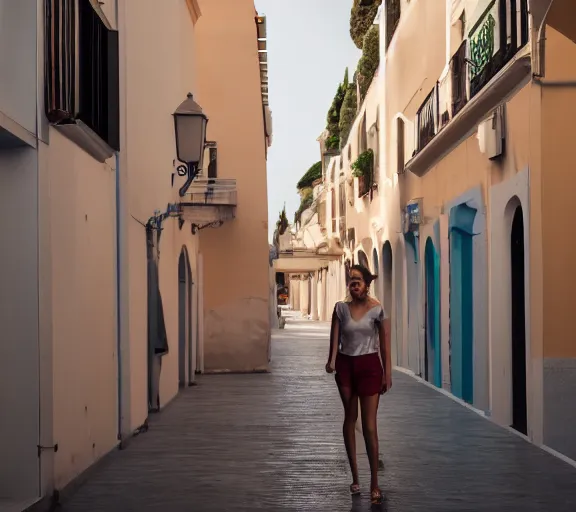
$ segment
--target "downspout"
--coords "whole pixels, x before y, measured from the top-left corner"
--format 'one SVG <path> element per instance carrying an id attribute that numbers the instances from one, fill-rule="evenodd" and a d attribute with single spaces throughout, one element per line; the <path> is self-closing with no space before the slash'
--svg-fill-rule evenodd
<path id="1" fill-rule="evenodd" d="M 536 44 L 534 49 L 533 70 L 533 78 L 542 78 L 545 74 L 545 58 L 546 26 L 546 22 L 552 7 L 554 0 L 551 0 L 546 10 L 538 29 Z"/>
<path id="2" fill-rule="evenodd" d="M 117 378 L 118 382 L 117 389 L 117 438 L 122 444 L 122 413 L 123 409 L 122 390 L 122 361 L 121 338 L 121 291 L 121 224 L 120 214 L 121 208 L 120 183 L 120 156 L 118 151 L 115 155 L 116 166 L 115 175 L 115 193 L 116 213 L 115 217 L 116 241 L 116 319 L 116 337 L 117 359 Z"/>
<path id="3" fill-rule="evenodd" d="M 116 244 L 116 325 L 117 370 L 117 377 L 118 381 L 117 390 L 117 439 L 122 445 L 122 414 L 123 410 L 122 389 L 122 360 L 121 339 L 122 335 L 121 326 L 121 269 L 121 220 L 120 169 L 120 153 L 116 151 L 115 158 L 115 202 L 116 210 L 115 214 Z M 119 30 L 119 2 L 115 1 L 115 18 L 116 30 Z"/>

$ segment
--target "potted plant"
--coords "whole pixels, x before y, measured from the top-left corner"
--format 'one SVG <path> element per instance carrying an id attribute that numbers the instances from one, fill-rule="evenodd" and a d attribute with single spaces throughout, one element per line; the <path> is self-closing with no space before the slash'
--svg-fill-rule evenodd
<path id="1" fill-rule="evenodd" d="M 352 175 L 359 180 L 359 197 L 362 197 L 368 193 L 372 186 L 374 163 L 374 154 L 372 149 L 368 149 L 368 150 L 360 154 L 355 162 L 351 165 L 352 171 Z"/>

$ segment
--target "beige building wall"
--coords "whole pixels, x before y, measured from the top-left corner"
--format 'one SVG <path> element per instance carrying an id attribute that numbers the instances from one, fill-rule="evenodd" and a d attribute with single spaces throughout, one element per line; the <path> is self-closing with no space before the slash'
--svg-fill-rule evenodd
<path id="1" fill-rule="evenodd" d="M 107 2 L 103 9 L 111 25 L 120 31 L 121 149 L 119 158 L 99 163 L 54 128 L 50 127 L 49 144 L 40 146 L 41 165 L 47 176 L 42 182 L 43 246 L 42 251 L 50 256 L 41 268 L 44 298 L 51 306 L 51 317 L 44 320 L 50 327 L 53 368 L 53 426 L 50 438 L 45 438 L 45 445 L 58 443 L 58 451 L 52 455 L 53 468 L 43 473 L 59 490 L 119 443 L 119 433 L 126 440 L 148 417 L 147 278 L 145 223 L 157 212 L 164 212 L 168 204 L 178 202 L 178 182 L 171 184 L 175 144 L 172 113 L 194 87 L 194 53 L 193 22 L 186 0 L 171 2 L 161 8 L 148 2 L 118 0 L 118 20 L 115 2 Z M 176 219 L 170 218 L 164 222 L 160 246 L 160 284 L 170 353 L 163 357 L 160 379 L 160 407 L 165 406 L 178 392 L 178 260 L 183 247 L 188 254 L 192 275 L 196 276 L 197 242 L 187 224 L 180 230 Z M 119 388 L 116 304 L 116 172 L 120 181 L 120 287 L 122 378 Z M 152 32 L 162 36 L 150 38 Z"/>
<path id="2" fill-rule="evenodd" d="M 174 122 L 172 114 L 189 92 L 195 92 L 196 75 L 194 66 L 195 50 L 193 21 L 186 0 L 181 0 L 161 6 L 135 0 L 123 0 L 121 14 L 121 32 L 124 27 L 122 71 L 124 79 L 121 84 L 124 103 L 123 148 L 121 160 L 121 175 L 123 179 L 126 208 L 124 218 L 128 239 L 125 264 L 129 300 L 126 306 L 128 325 L 125 339 L 130 359 L 129 401 L 130 409 L 124 412 L 131 419 L 123 426 L 129 433 L 142 424 L 148 415 L 147 379 L 147 268 L 145 223 L 158 211 L 164 212 L 168 204 L 179 202 L 178 191 L 182 178 L 176 177 L 173 188 L 171 184 L 175 154 Z M 166 405 L 178 392 L 178 259 L 184 247 L 189 258 L 193 280 L 197 279 L 196 258 L 198 241 L 191 233 L 191 226 L 187 223 L 179 230 L 177 219 L 164 221 L 160 244 L 159 275 L 169 347 L 169 353 L 163 357 L 160 378 L 160 407 Z M 151 31 L 162 35 L 158 38 L 150 38 Z"/>
<path id="3" fill-rule="evenodd" d="M 547 26 L 546 37 L 546 72 L 538 88 L 541 98 L 541 210 L 542 292 L 539 304 L 542 318 L 543 396 L 543 443 L 576 461 L 576 444 L 573 434 L 576 424 L 576 414 L 571 406 L 576 389 L 576 346 L 570 323 L 574 315 L 568 299 L 572 294 L 576 283 L 572 270 L 576 255 L 576 248 L 567 220 L 570 215 L 575 178 L 572 171 L 574 167 L 573 149 L 576 131 L 573 121 L 576 110 L 576 89 L 573 84 L 576 79 L 576 43 Z M 572 16 L 576 20 L 576 6 L 569 7 L 565 4 Z"/>
<path id="4" fill-rule="evenodd" d="M 114 170 L 110 163 L 99 163 L 52 127 L 50 133 L 50 145 L 41 153 L 47 160 L 47 173 L 51 182 L 44 184 L 50 188 L 50 237 L 52 294 L 48 299 L 52 304 L 53 374 L 53 436 L 59 447 L 54 456 L 55 486 L 60 488 L 114 447 L 117 442 L 117 363 L 115 289 L 115 213 Z"/>
<path id="5" fill-rule="evenodd" d="M 236 218 L 217 229 L 208 228 L 200 232 L 200 250 L 204 259 L 204 329 L 205 371 L 218 370 L 251 371 L 267 369 L 270 332 L 268 308 L 268 270 L 266 144 L 261 93 L 254 3 L 250 0 L 201 0 L 200 5 L 203 14 L 196 27 L 197 47 L 197 99 L 209 118 L 207 138 L 218 143 L 218 178 L 236 178 L 238 203 Z"/>

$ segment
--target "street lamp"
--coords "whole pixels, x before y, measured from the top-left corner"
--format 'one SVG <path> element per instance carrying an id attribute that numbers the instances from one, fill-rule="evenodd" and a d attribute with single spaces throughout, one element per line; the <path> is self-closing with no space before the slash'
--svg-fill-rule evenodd
<path id="1" fill-rule="evenodd" d="M 206 128 L 208 120 L 207 116 L 203 113 L 202 108 L 195 102 L 191 93 L 188 93 L 186 100 L 181 103 L 174 113 L 176 148 L 177 159 L 185 165 L 177 167 L 178 175 L 187 177 L 186 181 L 179 191 L 180 198 L 186 194 L 202 163 L 206 138 Z"/>

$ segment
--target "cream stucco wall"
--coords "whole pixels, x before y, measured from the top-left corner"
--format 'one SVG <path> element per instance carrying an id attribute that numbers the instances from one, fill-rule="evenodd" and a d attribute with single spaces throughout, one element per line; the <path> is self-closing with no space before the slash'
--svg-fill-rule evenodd
<path id="1" fill-rule="evenodd" d="M 40 272 L 42 382 L 47 386 L 52 380 L 53 394 L 42 391 L 43 420 L 41 438 L 43 445 L 58 444 L 58 452 L 43 454 L 42 471 L 43 492 L 62 487 L 118 444 L 120 432 L 124 440 L 148 417 L 147 378 L 147 274 L 145 224 L 157 211 L 164 212 L 168 204 L 178 202 L 177 185 L 170 185 L 175 148 L 172 112 L 194 87 L 194 43 L 193 23 L 185 0 L 171 3 L 158 9 L 156 5 L 129 0 L 119 0 L 117 20 L 115 2 L 107 2 L 103 9 L 113 27 L 118 27 L 121 41 L 121 151 L 119 157 L 100 164 L 54 128 L 50 128 L 49 144 L 40 146 L 40 168 L 44 173 L 40 183 L 41 253 Z M 178 259 L 184 246 L 189 257 L 192 274 L 196 278 L 197 242 L 187 224 L 180 231 L 176 219 L 166 219 L 161 237 L 159 274 L 170 353 L 163 357 L 160 381 L 160 406 L 166 405 L 178 392 Z M 120 344 L 117 335 L 116 189 L 117 172 L 119 186 L 120 250 Z M 119 380 L 118 349 L 119 345 L 122 363 Z M 149 38 L 153 30 L 162 37 Z M 196 308 L 199 301 L 194 299 L 191 308 Z"/>
<path id="2" fill-rule="evenodd" d="M 268 308 L 268 269 L 266 147 L 261 93 L 254 3 L 250 0 L 201 0 L 200 5 L 203 14 L 197 25 L 197 99 L 209 118 L 207 138 L 218 142 L 218 177 L 237 179 L 238 205 L 235 218 L 218 229 L 205 229 L 200 234 L 200 250 L 204 258 L 205 370 L 234 370 L 247 371 L 267 368 L 270 331 Z"/>
<path id="3" fill-rule="evenodd" d="M 167 205 L 178 201 L 179 177 L 171 187 L 175 148 L 173 112 L 185 98 L 187 93 L 195 91 L 195 68 L 188 63 L 194 62 L 195 50 L 193 22 L 185 0 L 165 4 L 160 10 L 156 4 L 124 0 L 120 11 L 121 41 L 121 71 L 125 121 L 122 126 L 123 148 L 120 161 L 125 207 L 123 218 L 128 240 L 125 250 L 126 292 L 130 299 L 125 305 L 127 323 L 124 340 L 130 363 L 128 408 L 124 413 L 128 420 L 123 427 L 128 433 L 142 424 L 148 415 L 147 380 L 147 318 L 146 235 L 144 225 L 156 211 L 165 211 Z M 182 248 L 186 247 L 190 260 L 193 279 L 197 276 L 196 264 L 197 238 L 193 237 L 189 223 L 179 230 L 176 219 L 169 219 L 164 222 L 160 245 L 159 276 L 170 352 L 163 357 L 160 385 L 160 406 L 164 406 L 176 395 L 178 388 L 178 261 Z M 151 31 L 162 35 L 158 38 L 150 38 Z"/>
<path id="4" fill-rule="evenodd" d="M 55 486 L 61 487 L 111 449 L 117 443 L 117 363 L 115 303 L 115 256 L 114 252 L 115 214 L 114 170 L 110 165 L 97 162 L 54 129 L 50 129 L 50 147 L 47 152 L 51 209 L 49 213 L 51 222 L 50 237 L 52 272 L 52 318 L 53 340 L 54 438 L 60 447 L 55 455 Z"/>

